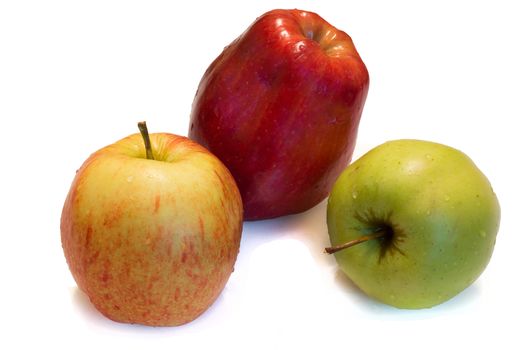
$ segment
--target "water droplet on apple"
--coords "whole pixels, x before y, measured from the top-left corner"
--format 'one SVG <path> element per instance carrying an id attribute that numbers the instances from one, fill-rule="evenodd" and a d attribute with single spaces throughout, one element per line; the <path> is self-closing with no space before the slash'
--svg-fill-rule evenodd
<path id="1" fill-rule="evenodd" d="M 358 195 L 357 191 L 353 191 L 352 193 L 352 197 L 353 199 L 357 199 Z"/>
<path id="2" fill-rule="evenodd" d="M 302 41 L 298 41 L 294 46 L 295 54 L 301 54 L 306 48 L 306 46 L 304 42 Z"/>

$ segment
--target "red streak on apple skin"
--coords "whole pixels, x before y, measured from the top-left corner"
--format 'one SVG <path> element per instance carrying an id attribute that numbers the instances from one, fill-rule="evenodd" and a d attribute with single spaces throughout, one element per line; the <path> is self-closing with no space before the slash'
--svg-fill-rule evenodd
<path id="1" fill-rule="evenodd" d="M 178 286 L 175 290 L 175 291 L 173 295 L 173 300 L 176 301 L 178 300 L 181 294 L 180 288 Z"/>
<path id="2" fill-rule="evenodd" d="M 160 207 L 160 195 L 156 195 L 155 200 L 154 209 L 154 213 L 157 213 Z"/>
<path id="3" fill-rule="evenodd" d="M 168 233 L 164 238 L 165 243 L 166 241 L 166 259 L 168 260 L 172 259 L 173 251 L 173 239 L 171 233 Z"/>
<path id="4" fill-rule="evenodd" d="M 114 226 L 121 218 L 123 214 L 123 210 L 121 206 L 119 205 L 115 205 L 112 210 L 107 213 L 104 219 L 103 225 L 109 228 Z"/>
<path id="5" fill-rule="evenodd" d="M 354 149 L 358 126 L 368 90 L 369 75 L 349 36 L 331 26 L 316 14 L 297 10 L 273 10 L 258 18 L 247 31 L 226 48 L 207 70 L 202 79 L 193 104 L 189 136 L 210 150 L 229 168 L 238 185 L 243 199 L 245 219 L 254 220 L 301 212 L 310 208 L 326 197 L 337 177 L 349 162 Z M 331 58 L 318 42 L 308 39 L 305 28 L 311 26 L 323 35 L 330 30 L 334 36 L 333 43 L 347 46 Z"/>
<path id="6" fill-rule="evenodd" d="M 205 237 L 205 233 L 204 222 L 202 218 L 202 217 L 199 216 L 199 226 L 200 232 L 199 230 L 199 235 L 202 241 Z"/>
<path id="7" fill-rule="evenodd" d="M 110 277 L 109 273 L 106 271 L 102 273 L 101 280 L 103 283 L 107 283 L 109 281 Z"/>
<path id="8" fill-rule="evenodd" d="M 108 282 L 112 279 L 111 270 L 111 263 L 108 258 L 103 262 L 102 274 L 101 272 L 100 279 L 103 284 L 109 283 Z"/>
<path id="9" fill-rule="evenodd" d="M 90 244 L 93 233 L 93 229 L 91 225 L 89 225 L 86 230 L 85 243 L 85 247 L 88 248 Z"/>
<path id="10" fill-rule="evenodd" d="M 219 181 L 220 181 L 221 187 L 223 189 L 227 188 L 225 183 L 222 178 L 217 172 L 217 171 L 214 170 L 214 172 Z"/>

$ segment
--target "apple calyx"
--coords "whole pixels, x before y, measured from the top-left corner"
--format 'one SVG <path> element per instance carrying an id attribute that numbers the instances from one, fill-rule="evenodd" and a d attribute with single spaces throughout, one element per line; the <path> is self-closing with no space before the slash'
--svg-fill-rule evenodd
<path id="1" fill-rule="evenodd" d="M 371 234 L 362 236 L 356 239 L 346 242 L 342 244 L 325 248 L 325 253 L 332 254 L 342 250 L 356 245 L 370 240 L 386 237 L 392 234 L 388 229 L 381 228 L 377 231 Z"/>
<path id="2" fill-rule="evenodd" d="M 301 11 L 298 15 L 298 22 L 301 33 L 304 37 L 317 43 L 321 49 L 329 56 L 337 57 L 352 54 L 356 51 L 351 40 L 349 40 L 347 35 L 330 24 L 316 14 L 305 11 Z"/>
<path id="3" fill-rule="evenodd" d="M 143 138 L 145 146 L 146 152 L 146 158 L 152 160 L 154 160 L 149 134 L 145 120 L 140 122 L 138 122 L 138 127 Z"/>

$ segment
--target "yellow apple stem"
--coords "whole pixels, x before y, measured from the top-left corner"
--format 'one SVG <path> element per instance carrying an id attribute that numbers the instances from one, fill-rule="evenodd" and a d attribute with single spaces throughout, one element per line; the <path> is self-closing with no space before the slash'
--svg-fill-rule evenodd
<path id="1" fill-rule="evenodd" d="M 143 138 L 145 146 L 147 159 L 154 160 L 151 144 L 149 134 L 145 120 L 140 122 L 138 122 L 138 127 Z"/>
<path id="2" fill-rule="evenodd" d="M 325 252 L 329 254 L 332 254 L 344 249 L 348 248 L 367 241 L 374 239 L 377 239 L 385 236 L 389 233 L 385 230 L 381 230 L 368 235 L 363 236 L 351 241 L 338 245 L 330 247 L 325 248 Z"/>

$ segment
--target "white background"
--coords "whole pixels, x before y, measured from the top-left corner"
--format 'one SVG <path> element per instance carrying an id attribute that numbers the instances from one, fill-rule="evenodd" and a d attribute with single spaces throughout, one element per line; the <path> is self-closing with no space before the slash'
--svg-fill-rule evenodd
<path id="1" fill-rule="evenodd" d="M 523 173 L 525 98 L 525 23 L 519 1 L 441 1 L 433 3 L 417 1 L 318 1 L 202 2 L 194 0 L 182 5 L 175 1 L 4 1 L 0 2 L 0 137 L 2 158 L 0 176 L 1 231 L 0 238 L 0 348 L 40 348 L 113 349 L 270 348 L 339 347 L 352 349 L 385 347 L 394 348 L 492 347 L 523 348 L 524 282 Z M 370 72 L 371 83 L 353 159 L 386 140 L 401 138 L 427 139 L 451 145 L 466 152 L 489 177 L 502 205 L 502 220 L 494 255 L 486 271 L 473 285 L 451 301 L 428 310 L 408 311 L 385 306 L 361 294 L 338 270 L 333 257 L 321 253 L 328 240 L 325 222 L 326 201 L 302 214 L 268 221 L 246 223 L 236 268 L 220 298 L 202 317 L 187 325 L 174 328 L 154 328 L 114 323 L 99 314 L 75 285 L 65 261 L 60 242 L 59 222 L 62 205 L 76 170 L 90 153 L 136 131 L 136 121 L 146 118 L 151 132 L 166 131 L 186 136 L 192 100 L 200 78 L 210 62 L 259 15 L 272 8 L 297 8 L 314 11 L 351 35 Z"/>

